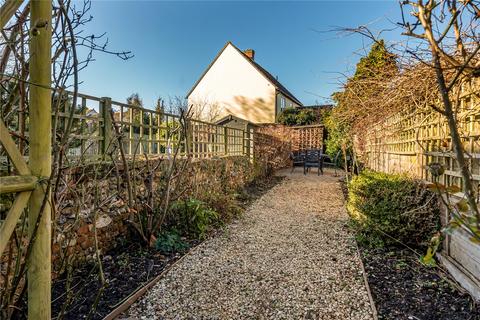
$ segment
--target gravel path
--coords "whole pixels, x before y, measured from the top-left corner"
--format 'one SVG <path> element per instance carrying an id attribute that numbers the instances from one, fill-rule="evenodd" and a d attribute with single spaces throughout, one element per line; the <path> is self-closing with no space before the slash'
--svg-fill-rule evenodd
<path id="1" fill-rule="evenodd" d="M 129 309 L 125 318 L 146 319 L 336 319 L 342 320 L 372 319 L 370 307 L 361 272 L 360 261 L 355 248 L 352 236 L 346 225 L 347 217 L 338 180 L 329 173 L 319 177 L 312 173 L 306 176 L 299 171 L 293 174 L 286 172 L 286 179 L 255 202 L 246 213 L 244 218 L 230 225 L 224 234 L 208 240 L 193 250 L 171 270 L 138 302 Z"/>

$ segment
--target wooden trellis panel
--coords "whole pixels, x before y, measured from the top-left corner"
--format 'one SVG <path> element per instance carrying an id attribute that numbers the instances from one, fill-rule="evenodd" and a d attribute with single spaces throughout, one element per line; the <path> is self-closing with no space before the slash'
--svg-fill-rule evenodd
<path id="1" fill-rule="evenodd" d="M 309 125 L 311 126 L 306 126 L 292 127 L 293 132 L 292 133 L 292 150 L 320 149 L 324 148 L 323 147 L 323 139 L 324 125 Z"/>
<path id="2" fill-rule="evenodd" d="M 441 183 L 447 186 L 453 185 L 462 186 L 462 179 L 455 158 L 448 126 L 445 117 L 427 107 L 423 109 L 414 108 L 405 110 L 390 117 L 383 122 L 378 124 L 365 134 L 365 161 L 368 167 L 378 171 L 391 172 L 407 172 L 421 179 L 431 180 L 426 166 L 430 163 L 440 163 L 447 169 L 441 177 Z M 477 187 L 480 180 L 480 85 L 478 80 L 473 83 L 464 86 L 461 98 L 461 104 L 457 112 L 457 118 L 461 135 L 474 182 Z"/>
<path id="3" fill-rule="evenodd" d="M 423 109 L 411 108 L 392 116 L 368 131 L 364 137 L 357 137 L 359 141 L 357 149 L 361 150 L 363 138 L 365 145 L 364 161 L 368 167 L 378 171 L 389 172 L 406 172 L 418 178 L 429 181 L 433 180 L 427 168 L 428 164 L 439 163 L 444 166 L 445 172 L 440 177 L 440 181 L 443 185 L 463 187 L 462 177 L 454 154 L 448 125 L 444 116 L 427 107 Z M 460 134 L 463 144 L 468 165 L 471 172 L 474 187 L 478 188 L 480 181 L 480 81 L 477 80 L 462 87 L 460 107 L 456 110 Z M 447 235 L 442 253 L 443 261 L 447 262 L 446 266 L 453 271 L 453 276 L 458 275 L 457 280 L 468 288 L 473 288 L 472 283 L 480 283 L 480 251 L 479 246 L 470 242 L 468 234 L 460 228 Z M 444 214 L 444 221 L 449 221 L 450 217 L 448 210 Z M 459 193 L 453 198 L 461 198 L 463 193 Z"/>
<path id="4" fill-rule="evenodd" d="M 245 129 L 233 128 L 193 119 L 187 119 L 187 131 L 188 138 L 180 141 L 181 120 L 179 115 L 145 108 L 112 100 L 108 97 L 99 97 L 78 93 L 76 107 L 72 108 L 72 92 L 64 91 L 56 95 L 54 102 L 54 106 L 57 111 L 53 112 L 55 136 L 60 137 L 65 129 L 71 115 L 73 119 L 68 143 L 65 149 L 66 155 L 73 163 L 96 161 L 105 159 L 115 134 L 114 124 L 118 125 L 122 137 L 124 153 L 129 156 L 147 154 L 153 156 L 161 156 L 168 157 L 178 149 L 180 155 L 185 155 L 187 151 L 194 158 L 207 158 L 225 156 L 251 156 L 251 145 L 254 133 L 250 127 Z M 24 131 L 20 131 L 18 114 L 13 114 L 9 120 L 9 129 L 17 136 L 29 136 L 30 124 L 27 120 Z M 4 157 L 0 157 L 0 170 L 8 165 L 8 160 Z M 28 158 L 30 149 L 26 147 L 23 155 Z"/>

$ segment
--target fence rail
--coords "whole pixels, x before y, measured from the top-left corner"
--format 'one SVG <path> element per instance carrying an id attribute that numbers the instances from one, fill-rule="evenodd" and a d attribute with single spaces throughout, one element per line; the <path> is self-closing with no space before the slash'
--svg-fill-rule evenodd
<path id="1" fill-rule="evenodd" d="M 65 154 L 70 158 L 79 157 L 89 161 L 104 159 L 106 154 L 111 150 L 116 132 L 114 126 L 118 126 L 122 139 L 122 146 L 126 155 L 145 154 L 156 156 L 169 156 L 178 150 L 180 155 L 188 154 L 195 158 L 205 158 L 225 156 L 248 156 L 252 158 L 254 129 L 248 125 L 244 129 L 232 128 L 192 119 L 186 119 L 183 123 L 187 129 L 186 136 L 180 134 L 182 123 L 179 115 L 145 108 L 112 100 L 108 97 L 96 97 L 78 93 L 76 106 L 72 107 L 73 93 L 65 92 L 53 99 L 53 133 L 58 139 L 70 126 L 70 133 Z M 28 118 L 19 113 L 12 112 L 4 120 L 10 132 L 14 137 L 24 156 L 28 157 Z M 0 159 L 3 168 L 8 165 L 6 156 Z"/>

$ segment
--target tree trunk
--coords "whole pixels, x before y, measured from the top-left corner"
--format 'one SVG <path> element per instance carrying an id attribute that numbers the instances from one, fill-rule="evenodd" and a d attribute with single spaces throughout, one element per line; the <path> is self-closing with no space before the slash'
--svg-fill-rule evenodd
<path id="1" fill-rule="evenodd" d="M 476 201 L 475 192 L 467 162 L 465 156 L 463 146 L 457 126 L 457 122 L 450 98 L 440 62 L 440 58 L 438 54 L 434 49 L 432 51 L 438 85 L 445 111 L 445 115 L 447 119 L 457 163 L 460 169 L 463 181 L 463 186 L 465 194 L 471 210 L 474 212 L 478 219 L 476 221 L 480 221 L 480 216 Z M 478 222 L 477 223 L 478 228 Z"/>

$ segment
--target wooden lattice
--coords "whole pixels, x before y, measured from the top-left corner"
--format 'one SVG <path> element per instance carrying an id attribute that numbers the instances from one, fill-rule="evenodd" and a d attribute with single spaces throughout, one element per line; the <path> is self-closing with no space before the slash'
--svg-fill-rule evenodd
<path id="1" fill-rule="evenodd" d="M 462 187 L 462 179 L 455 158 L 446 118 L 428 107 L 422 109 L 416 108 L 408 108 L 401 112 L 390 117 L 367 132 L 365 136 L 365 161 L 368 167 L 379 171 L 390 172 L 407 172 L 416 177 L 427 180 L 432 180 L 426 166 L 431 163 L 440 163 L 447 169 L 441 178 L 441 183 L 448 186 L 453 185 Z M 460 131 L 473 179 L 477 187 L 480 180 L 480 89 L 479 80 L 475 83 L 466 85 L 462 89 L 461 103 L 457 113 Z M 357 137 L 361 141 L 364 137 Z"/>
<path id="2" fill-rule="evenodd" d="M 312 125 L 310 126 L 293 127 L 292 138 L 292 149 L 298 151 L 296 150 L 319 149 L 323 149 L 323 137 L 324 127 L 321 125 Z"/>

